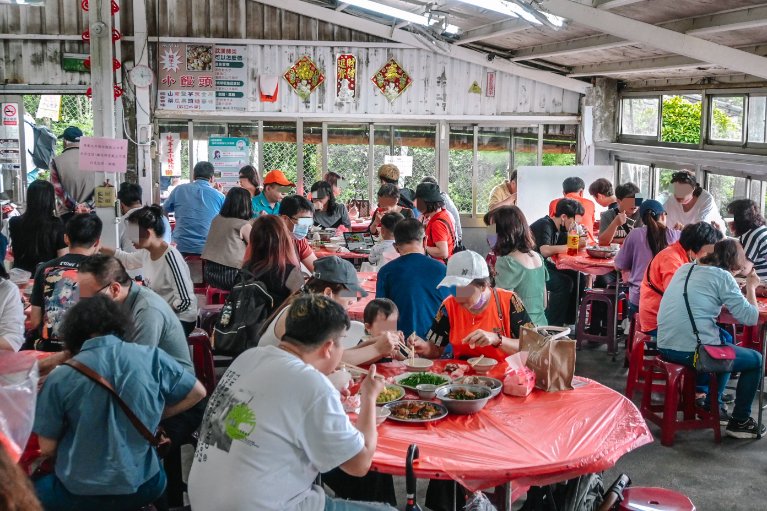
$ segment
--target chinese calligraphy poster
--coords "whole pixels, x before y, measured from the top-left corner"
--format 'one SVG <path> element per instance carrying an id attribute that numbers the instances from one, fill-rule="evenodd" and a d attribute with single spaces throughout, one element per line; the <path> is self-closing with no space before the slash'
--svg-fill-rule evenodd
<path id="1" fill-rule="evenodd" d="M 357 61 L 355 56 L 350 54 L 339 54 L 336 58 L 336 94 L 339 102 L 352 102 L 356 96 Z"/>
<path id="2" fill-rule="evenodd" d="M 210 45 L 166 43 L 160 45 L 160 70 L 158 78 L 159 100 L 159 108 L 167 110 L 193 110 L 210 111 L 215 110 L 214 53 L 214 47 Z"/>
<path id="3" fill-rule="evenodd" d="M 163 133 L 160 137 L 161 171 L 163 176 L 181 176 L 180 134 L 176 133 Z"/>

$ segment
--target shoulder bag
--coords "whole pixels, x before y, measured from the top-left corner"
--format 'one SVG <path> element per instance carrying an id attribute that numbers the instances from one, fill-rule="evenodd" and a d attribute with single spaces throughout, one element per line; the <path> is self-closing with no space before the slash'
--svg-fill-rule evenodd
<path id="1" fill-rule="evenodd" d="M 74 359 L 70 359 L 63 363 L 79 372 L 107 390 L 112 396 L 128 418 L 136 430 L 148 441 L 150 445 L 156 449 L 159 457 L 164 458 L 170 450 L 171 446 L 171 441 L 161 426 L 156 433 L 152 434 L 149 430 L 133 412 L 127 404 L 122 399 L 112 386 L 104 377 L 97 373 L 89 367 Z"/>
<path id="2" fill-rule="evenodd" d="M 690 276 L 695 266 L 693 264 L 685 280 L 683 295 L 688 315 L 697 343 L 693 363 L 695 370 L 699 372 L 710 373 L 731 372 L 734 364 L 735 356 L 735 351 L 733 347 L 725 344 L 715 345 L 702 344 L 689 302 L 687 289 Z"/>

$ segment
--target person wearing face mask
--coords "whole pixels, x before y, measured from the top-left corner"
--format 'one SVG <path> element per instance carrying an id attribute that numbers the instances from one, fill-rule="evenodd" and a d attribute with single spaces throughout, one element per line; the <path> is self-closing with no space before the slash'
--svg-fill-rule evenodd
<path id="1" fill-rule="evenodd" d="M 548 325 L 545 313 L 547 302 L 546 283 L 548 279 L 548 273 L 542 256 L 534 250 L 535 242 L 524 215 L 517 206 L 503 206 L 494 210 L 492 230 L 488 237 L 488 243 L 492 242 L 493 251 L 497 256 L 495 267 L 496 273 L 495 282 L 497 287 L 515 292 L 523 302 L 533 323 L 537 325 Z"/>
<path id="2" fill-rule="evenodd" d="M 232 188 L 228 192 L 220 213 L 213 219 L 201 257 L 205 261 L 204 268 L 205 279 L 207 283 L 216 288 L 231 291 L 237 280 L 239 271 L 242 265 L 251 229 L 252 206 L 250 193 L 244 188 Z"/>
<path id="3" fill-rule="evenodd" d="M 673 188 L 673 195 L 662 205 L 668 214 L 667 221 L 669 226 L 679 229 L 688 224 L 702 221 L 713 224 L 716 228 L 723 232 L 725 225 L 713 196 L 697 184 L 693 171 L 683 170 L 672 174 L 671 184 Z"/>
<path id="4" fill-rule="evenodd" d="M 545 259 L 545 264 L 550 277 L 547 282 L 548 300 L 548 306 L 546 314 L 550 325 L 561 326 L 574 323 L 577 309 L 576 298 L 576 291 L 577 273 L 569 270 L 558 270 L 551 257 L 567 253 L 567 235 L 569 230 L 577 224 L 577 217 L 583 214 L 584 210 L 580 203 L 572 199 L 560 199 L 557 204 L 554 215 L 544 217 L 534 222 L 530 227 L 535 240 L 536 249 Z M 581 237 L 581 246 L 585 246 L 585 239 Z M 580 279 L 581 285 L 585 285 L 585 279 Z"/>
<path id="5" fill-rule="evenodd" d="M 313 219 L 314 207 L 310 201 L 299 195 L 292 195 L 284 198 L 281 203 L 280 210 L 280 216 L 284 221 L 288 229 L 292 233 L 296 250 L 300 261 L 309 272 L 314 272 L 314 263 L 317 258 L 307 238 L 314 221 Z"/>
<path id="6" fill-rule="evenodd" d="M 456 295 L 445 299 L 435 317 L 425 340 L 418 339 L 411 342 L 419 355 L 428 358 L 439 358 L 448 345 L 452 346 L 454 359 L 464 359 L 483 355 L 501 362 L 509 355 L 519 351 L 519 334 L 522 326 L 534 326 L 523 303 L 513 291 L 493 288 L 490 284 L 488 268 L 483 258 L 475 252 L 467 250 L 454 255 L 448 262 L 446 276 L 438 287 L 456 286 Z"/>
<path id="7" fill-rule="evenodd" d="M 648 265 L 641 282 L 638 321 L 638 329 L 654 337 L 657 336 L 657 315 L 661 300 L 671 280 L 678 268 L 687 263 L 700 259 L 712 251 L 715 243 L 723 239 L 723 234 L 708 223 L 700 222 L 688 225 L 682 230 L 679 240 L 659 252 Z"/>
<path id="8" fill-rule="evenodd" d="M 345 204 L 337 202 L 332 190 L 332 186 L 327 181 L 318 181 L 311 186 L 312 201 L 315 209 L 314 214 L 314 223 L 322 228 L 335 229 L 342 225 L 348 230 L 351 228 L 351 220 Z"/>

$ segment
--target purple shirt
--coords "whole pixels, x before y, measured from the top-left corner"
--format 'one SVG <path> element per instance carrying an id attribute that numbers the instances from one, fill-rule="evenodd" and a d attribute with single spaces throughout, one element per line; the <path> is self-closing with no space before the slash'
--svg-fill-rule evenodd
<path id="1" fill-rule="evenodd" d="M 615 264 L 616 268 L 630 272 L 629 283 L 629 299 L 632 304 L 638 305 L 640 296 L 640 288 L 643 277 L 647 267 L 653 257 L 647 238 L 647 227 L 631 229 L 615 259 Z M 679 240 L 681 232 L 677 230 L 670 228 L 666 230 L 668 246 Z"/>

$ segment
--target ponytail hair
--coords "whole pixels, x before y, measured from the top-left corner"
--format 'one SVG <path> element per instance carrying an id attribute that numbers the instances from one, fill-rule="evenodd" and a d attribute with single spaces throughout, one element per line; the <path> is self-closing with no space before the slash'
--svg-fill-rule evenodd
<path id="1" fill-rule="evenodd" d="M 668 246 L 667 235 L 668 228 L 663 224 L 657 221 L 659 214 L 651 209 L 647 209 L 642 217 L 642 220 L 647 229 L 647 240 L 653 256 L 657 255 L 662 250 Z"/>
<path id="2" fill-rule="evenodd" d="M 725 239 L 716 243 L 712 252 L 699 260 L 703 264 L 717 267 L 729 272 L 733 272 L 741 269 L 744 256 L 741 245 L 737 240 L 730 238 Z"/>
<path id="3" fill-rule="evenodd" d="M 153 230 L 157 237 L 162 237 L 165 233 L 165 224 L 163 218 L 163 210 L 159 205 L 154 204 L 150 206 L 145 206 L 131 214 L 128 218 L 128 222 L 137 224 L 140 228 Z"/>

